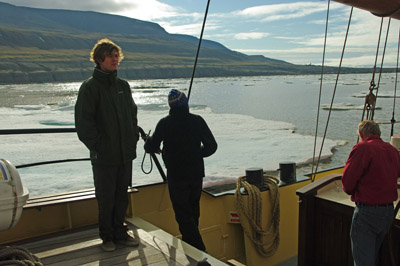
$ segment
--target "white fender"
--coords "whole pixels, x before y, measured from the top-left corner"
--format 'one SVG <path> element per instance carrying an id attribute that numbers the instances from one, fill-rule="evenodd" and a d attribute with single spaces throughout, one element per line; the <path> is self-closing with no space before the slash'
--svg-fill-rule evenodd
<path id="1" fill-rule="evenodd" d="M 20 176 L 17 170 L 9 161 L 0 158 L 0 231 L 4 231 L 10 229 L 15 226 L 18 222 L 22 213 L 23 207 L 28 199 L 29 195 L 29 191 L 23 186 L 21 181 Z"/>

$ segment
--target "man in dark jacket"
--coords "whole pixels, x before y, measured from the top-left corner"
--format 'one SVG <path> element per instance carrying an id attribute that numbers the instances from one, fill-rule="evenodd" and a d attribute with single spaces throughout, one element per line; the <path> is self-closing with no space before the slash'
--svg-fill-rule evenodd
<path id="1" fill-rule="evenodd" d="M 102 39 L 97 42 L 91 52 L 91 59 L 96 65 L 92 77 L 81 84 L 75 108 L 75 125 L 79 139 L 84 143 L 89 150 L 92 165 L 96 197 L 98 203 L 99 219 L 99 235 L 103 241 L 102 248 L 106 251 L 115 251 L 115 243 L 131 246 L 135 246 L 139 244 L 128 232 L 124 220 L 129 201 L 127 190 L 132 178 L 132 160 L 136 158 L 136 147 L 139 136 L 137 124 L 137 107 L 134 102 L 129 84 L 124 80 L 117 78 L 118 63 L 123 59 L 121 48 L 108 39 Z"/>
<path id="2" fill-rule="evenodd" d="M 201 116 L 189 113 L 188 100 L 183 92 L 173 89 L 168 96 L 168 100 L 170 108 L 169 115 L 161 119 L 158 123 L 152 137 L 148 138 L 145 144 L 145 148 L 146 152 L 152 153 L 160 151 L 160 145 L 163 141 L 162 157 L 167 169 L 167 175 L 169 192 L 175 215 L 183 241 L 201 250 L 205 251 L 205 247 L 198 228 L 200 213 L 200 206 L 199 204 L 202 191 L 203 178 L 205 174 L 203 158 L 212 155 L 217 149 L 217 144 L 213 135 L 205 121 Z"/>

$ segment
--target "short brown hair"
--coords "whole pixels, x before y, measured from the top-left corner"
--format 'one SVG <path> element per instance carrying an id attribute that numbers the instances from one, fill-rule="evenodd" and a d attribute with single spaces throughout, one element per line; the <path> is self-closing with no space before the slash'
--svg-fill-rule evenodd
<path id="1" fill-rule="evenodd" d="M 119 63 L 124 57 L 124 56 L 120 47 L 113 42 L 107 38 L 103 38 L 98 41 L 94 46 L 91 52 L 90 53 L 90 61 L 94 62 L 97 65 L 99 65 L 99 62 L 103 62 L 105 58 L 106 55 L 111 55 L 111 53 L 116 49 L 119 54 Z"/>
<path id="2" fill-rule="evenodd" d="M 365 120 L 359 123 L 361 124 L 358 125 L 358 129 L 360 133 L 366 136 L 371 135 L 381 135 L 381 132 L 378 124 L 375 122 L 371 120 Z"/>

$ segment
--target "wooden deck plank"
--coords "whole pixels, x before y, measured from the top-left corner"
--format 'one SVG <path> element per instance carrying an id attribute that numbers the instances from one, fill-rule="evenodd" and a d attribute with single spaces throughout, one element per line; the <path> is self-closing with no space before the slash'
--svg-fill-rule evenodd
<path id="1" fill-rule="evenodd" d="M 101 240 L 98 235 L 98 228 L 90 228 L 83 231 L 59 235 L 29 243 L 22 245 L 32 253 L 39 257 L 43 264 L 47 266 L 61 266 L 84 265 L 88 266 L 95 265 L 105 266 L 106 265 L 150 265 L 159 266 L 174 265 L 178 266 L 191 265 L 195 265 L 198 263 L 191 258 L 186 256 L 182 250 L 179 250 L 141 229 L 129 223 L 128 226 L 140 243 L 139 247 L 128 247 L 117 244 L 117 249 L 113 252 L 104 252 L 101 248 Z"/>
<path id="2" fill-rule="evenodd" d="M 42 260 L 45 265 L 61 265 L 59 266 L 68 265 L 96 265 L 100 264 L 107 265 L 115 265 L 122 262 L 126 263 L 129 261 L 133 261 L 137 260 L 144 261 L 149 257 L 159 255 L 160 253 L 159 251 L 148 245 L 141 244 L 137 247 L 125 247 L 117 246 L 117 249 L 113 252 L 104 252 L 99 245 L 77 251 L 71 253 L 67 253 L 60 256 L 53 257 Z"/>
<path id="3" fill-rule="evenodd" d="M 35 253 L 40 253 L 59 248 L 69 245 L 78 244 L 80 243 L 94 241 L 94 244 L 98 244 L 102 242 L 101 241 L 98 236 L 98 228 L 90 229 L 72 233 L 58 235 L 58 236 L 51 237 L 30 243 L 24 244 L 24 247 Z"/>
<path id="4" fill-rule="evenodd" d="M 154 264 L 167 265 L 182 265 L 165 255 L 159 252 L 143 253 L 140 249 L 135 252 L 133 251 L 126 254 L 122 254 L 118 256 L 103 258 L 99 261 L 95 261 L 85 264 L 78 264 L 87 266 L 92 265 L 150 265 Z M 156 249 L 150 248 L 154 250 Z"/>
<path id="5" fill-rule="evenodd" d="M 45 266 L 74 266 L 72 265 L 98 266 L 121 265 L 119 266 L 136 265 L 167 266 L 171 265 L 178 266 L 196 266 L 197 262 L 205 258 L 210 260 L 213 266 L 227 265 L 205 253 L 192 247 L 173 236 L 137 217 L 126 220 L 129 228 L 135 236 L 140 242 L 139 246 L 135 247 L 127 247 L 123 245 L 117 245 L 117 249 L 112 252 L 104 252 L 101 247 L 102 242 L 98 234 L 98 228 L 93 226 L 82 229 L 78 231 L 71 231 L 60 233 L 34 240 L 19 244 L 38 257 Z"/>
<path id="6" fill-rule="evenodd" d="M 197 265 L 197 261 L 196 261 L 192 258 L 186 255 L 184 250 L 183 249 L 179 249 L 159 238 L 141 229 L 140 229 L 136 231 L 136 232 L 140 239 L 151 245 L 158 250 L 168 257 L 172 259 L 172 261 L 176 261 L 177 264 L 171 264 L 174 265 Z M 172 265 L 170 264 L 164 264 L 167 265 Z"/>
<path id="7" fill-rule="evenodd" d="M 80 248 L 92 246 L 101 244 L 101 239 L 97 236 L 85 237 L 81 237 L 74 239 L 64 240 L 61 238 L 52 239 L 48 242 L 44 241 L 43 242 L 39 241 L 35 246 L 31 246 L 27 245 L 25 247 L 35 254 L 40 257 L 45 257 L 57 255 L 64 252 L 69 252 Z M 59 242 L 53 242 L 57 240 Z"/>
<path id="8" fill-rule="evenodd" d="M 149 237 L 152 239 L 146 239 L 147 242 L 155 246 L 170 257 L 174 258 L 177 261 L 181 264 L 186 265 L 197 265 L 197 262 L 206 259 L 211 265 L 216 266 L 226 266 L 229 265 L 215 258 L 210 255 L 195 248 L 177 238 L 173 236 L 161 229 L 147 222 L 139 217 L 132 217 L 127 219 L 127 221 L 142 229 L 147 233 L 145 237 Z"/>
<path id="9" fill-rule="evenodd" d="M 59 248 L 36 254 L 42 261 L 45 265 L 49 265 L 53 263 L 61 263 L 62 261 L 66 261 L 71 262 L 71 266 L 73 261 L 82 257 L 93 256 L 103 252 L 100 245 L 102 241 L 95 241 L 97 242 L 88 243 L 88 246 L 85 246 L 86 243 L 81 243 L 73 245 L 68 245 L 62 248 Z"/>

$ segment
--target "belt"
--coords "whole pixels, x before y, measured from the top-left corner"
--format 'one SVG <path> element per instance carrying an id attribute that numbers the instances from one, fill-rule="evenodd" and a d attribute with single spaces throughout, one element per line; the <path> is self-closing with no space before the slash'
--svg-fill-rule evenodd
<path id="1" fill-rule="evenodd" d="M 357 207 L 358 206 L 362 206 L 375 207 L 386 207 L 393 206 L 393 203 L 383 204 L 378 204 L 374 205 L 366 204 L 360 202 L 356 202 Z"/>

